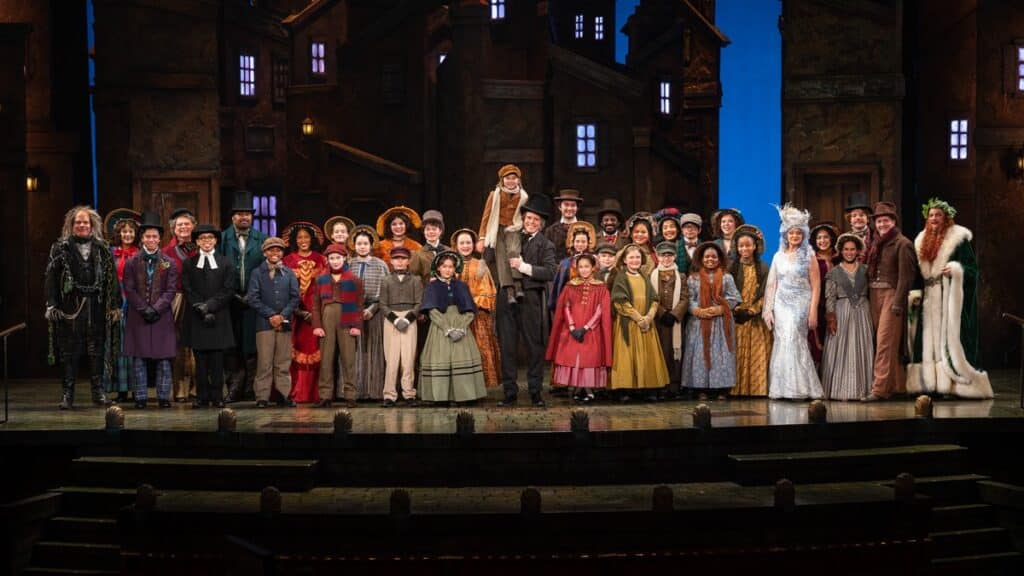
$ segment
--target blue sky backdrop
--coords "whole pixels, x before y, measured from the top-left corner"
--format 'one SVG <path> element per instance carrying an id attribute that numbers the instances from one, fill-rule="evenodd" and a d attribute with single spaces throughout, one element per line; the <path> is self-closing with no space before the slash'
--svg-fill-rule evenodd
<path id="1" fill-rule="evenodd" d="M 778 216 L 771 204 L 781 201 L 781 37 L 777 27 L 782 3 L 778 0 L 717 0 L 716 24 L 732 42 L 722 50 L 721 76 L 723 87 L 723 103 L 720 111 L 719 206 L 739 208 L 747 221 L 758 226 L 764 231 L 766 239 L 766 260 L 778 247 Z M 620 29 L 635 9 L 639 0 L 619 0 L 617 4 L 616 27 Z M 628 38 L 619 31 L 616 37 L 616 58 L 624 64 L 628 46 Z"/>

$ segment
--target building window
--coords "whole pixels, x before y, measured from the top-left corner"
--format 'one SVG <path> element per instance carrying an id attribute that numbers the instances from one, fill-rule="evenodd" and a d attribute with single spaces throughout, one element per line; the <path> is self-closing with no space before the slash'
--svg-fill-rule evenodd
<path id="1" fill-rule="evenodd" d="M 594 168 L 597 164 L 597 137 L 596 124 L 592 123 L 578 123 L 576 126 L 576 164 L 577 168 Z"/>
<path id="2" fill-rule="evenodd" d="M 1024 92 L 1024 46 L 1017 46 L 1017 83 L 1018 91 Z"/>
<path id="3" fill-rule="evenodd" d="M 321 42 L 311 42 L 311 73 L 315 75 L 326 75 L 325 43 Z"/>
<path id="4" fill-rule="evenodd" d="M 672 113 L 671 98 L 671 82 L 663 80 L 659 82 L 659 112 L 663 115 L 669 115 Z"/>
<path id="5" fill-rule="evenodd" d="M 594 40 L 604 40 L 604 16 L 596 16 L 594 22 Z"/>
<path id="6" fill-rule="evenodd" d="M 268 236 L 277 236 L 276 205 L 276 195 L 253 195 L 253 202 L 254 220 L 253 224 L 256 228 Z"/>
<path id="7" fill-rule="evenodd" d="M 284 103 L 286 99 L 287 89 L 289 81 L 289 62 L 284 58 L 278 58 L 274 60 L 273 71 L 273 97 L 275 103 Z"/>
<path id="8" fill-rule="evenodd" d="M 240 53 L 240 60 L 239 77 L 240 79 L 239 88 L 241 96 L 250 97 L 255 97 L 255 56 L 250 54 Z"/>
<path id="9" fill-rule="evenodd" d="M 491 18 L 493 20 L 503 20 L 506 16 L 506 0 L 490 0 Z"/>
<path id="10" fill-rule="evenodd" d="M 446 52 L 440 52 L 438 55 L 438 65 L 443 64 L 449 54 Z"/>
<path id="11" fill-rule="evenodd" d="M 967 150 L 968 138 L 967 134 L 968 128 L 968 121 L 964 119 L 951 120 L 950 127 L 950 141 L 949 152 L 951 160 L 967 160 Z"/>
<path id="12" fill-rule="evenodd" d="M 579 39 L 583 38 L 584 34 L 584 16 L 581 14 L 577 14 L 575 17 L 574 34 L 574 38 Z"/>

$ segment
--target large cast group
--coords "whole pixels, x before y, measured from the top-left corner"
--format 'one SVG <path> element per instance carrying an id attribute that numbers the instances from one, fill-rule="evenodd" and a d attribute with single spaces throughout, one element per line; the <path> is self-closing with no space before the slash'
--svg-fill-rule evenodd
<path id="1" fill-rule="evenodd" d="M 189 209 L 174 210 L 168 223 L 127 209 L 113 210 L 104 220 L 91 208 L 80 206 L 68 211 L 60 238 L 51 247 L 45 280 L 50 360 L 63 366 L 61 409 L 74 406 L 76 367 L 87 356 L 93 403 L 128 402 L 143 410 L 153 386 L 159 408 L 190 400 L 195 408 L 254 399 L 256 406 L 377 402 L 386 407 L 476 402 L 500 386 L 502 407 L 519 403 L 519 366 L 524 366 L 529 404 L 543 407 L 542 383 L 547 375 L 552 394 L 564 394 L 578 402 L 753 397 L 879 401 L 913 392 L 987 399 L 993 392 L 986 373 L 978 367 L 976 292 L 978 271 L 968 229 L 954 223 L 956 208 L 936 198 L 922 206 L 926 226 L 913 243 L 901 233 L 895 204 L 850 202 L 845 233 L 829 221 L 812 225 L 810 213 L 789 205 L 779 207 L 778 251 L 764 262 L 765 235 L 731 207 L 713 212 L 706 238 L 702 216 L 670 208 L 624 216 L 616 200 L 602 201 L 594 224 L 577 219 L 584 199 L 578 190 L 562 190 L 554 199 L 559 213 L 553 219 L 548 199 L 522 189 L 520 168 L 506 164 L 486 199 L 479 228 L 456 230 L 444 245 L 444 214 L 398 206 L 386 210 L 371 227 L 338 215 L 323 224 L 295 221 L 270 238 L 253 226 L 252 196 L 238 193 L 227 228 L 199 222 Z M 161 247 L 165 226 L 173 239 Z"/>

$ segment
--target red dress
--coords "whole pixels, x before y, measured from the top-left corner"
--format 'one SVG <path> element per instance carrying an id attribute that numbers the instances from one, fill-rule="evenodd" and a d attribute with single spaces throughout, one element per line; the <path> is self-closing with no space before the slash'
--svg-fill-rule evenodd
<path id="1" fill-rule="evenodd" d="M 318 338 L 313 334 L 312 322 L 301 319 L 299 311 L 312 311 L 313 301 L 313 282 L 317 276 L 326 273 L 326 260 L 320 253 L 312 252 L 305 257 L 294 251 L 283 259 L 283 263 L 295 272 L 299 284 L 300 304 L 296 312 L 291 319 L 292 325 L 292 363 L 290 369 L 292 388 L 290 396 L 295 402 L 318 402 L 318 382 L 321 357 Z"/>
<path id="2" fill-rule="evenodd" d="M 545 358 L 554 364 L 553 382 L 558 385 L 585 388 L 604 388 L 607 384 L 607 370 L 612 364 L 611 304 L 609 291 L 604 283 L 592 278 L 588 283 L 577 277 L 565 286 L 559 296 L 553 316 L 553 325 Z M 570 321 L 577 328 L 588 327 L 580 343 L 570 335 Z"/>

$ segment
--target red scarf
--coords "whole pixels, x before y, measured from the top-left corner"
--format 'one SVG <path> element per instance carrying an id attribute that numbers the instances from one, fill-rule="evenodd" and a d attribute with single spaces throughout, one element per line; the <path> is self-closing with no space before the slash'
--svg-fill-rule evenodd
<path id="1" fill-rule="evenodd" d="M 723 284 L 724 272 L 721 265 L 710 274 L 704 267 L 700 271 L 700 284 L 699 303 L 701 308 L 706 308 L 717 305 L 721 307 L 723 312 L 722 317 L 727 346 L 729 350 L 733 352 L 732 328 L 733 322 L 732 311 L 724 296 Z M 711 364 L 711 333 L 715 317 L 701 318 L 701 327 L 705 367 L 710 370 Z"/>
<path id="2" fill-rule="evenodd" d="M 868 279 L 875 277 L 881 254 L 883 248 L 901 233 L 899 228 L 895 225 L 889 232 L 876 238 L 871 245 L 866 259 L 868 263 Z"/>

